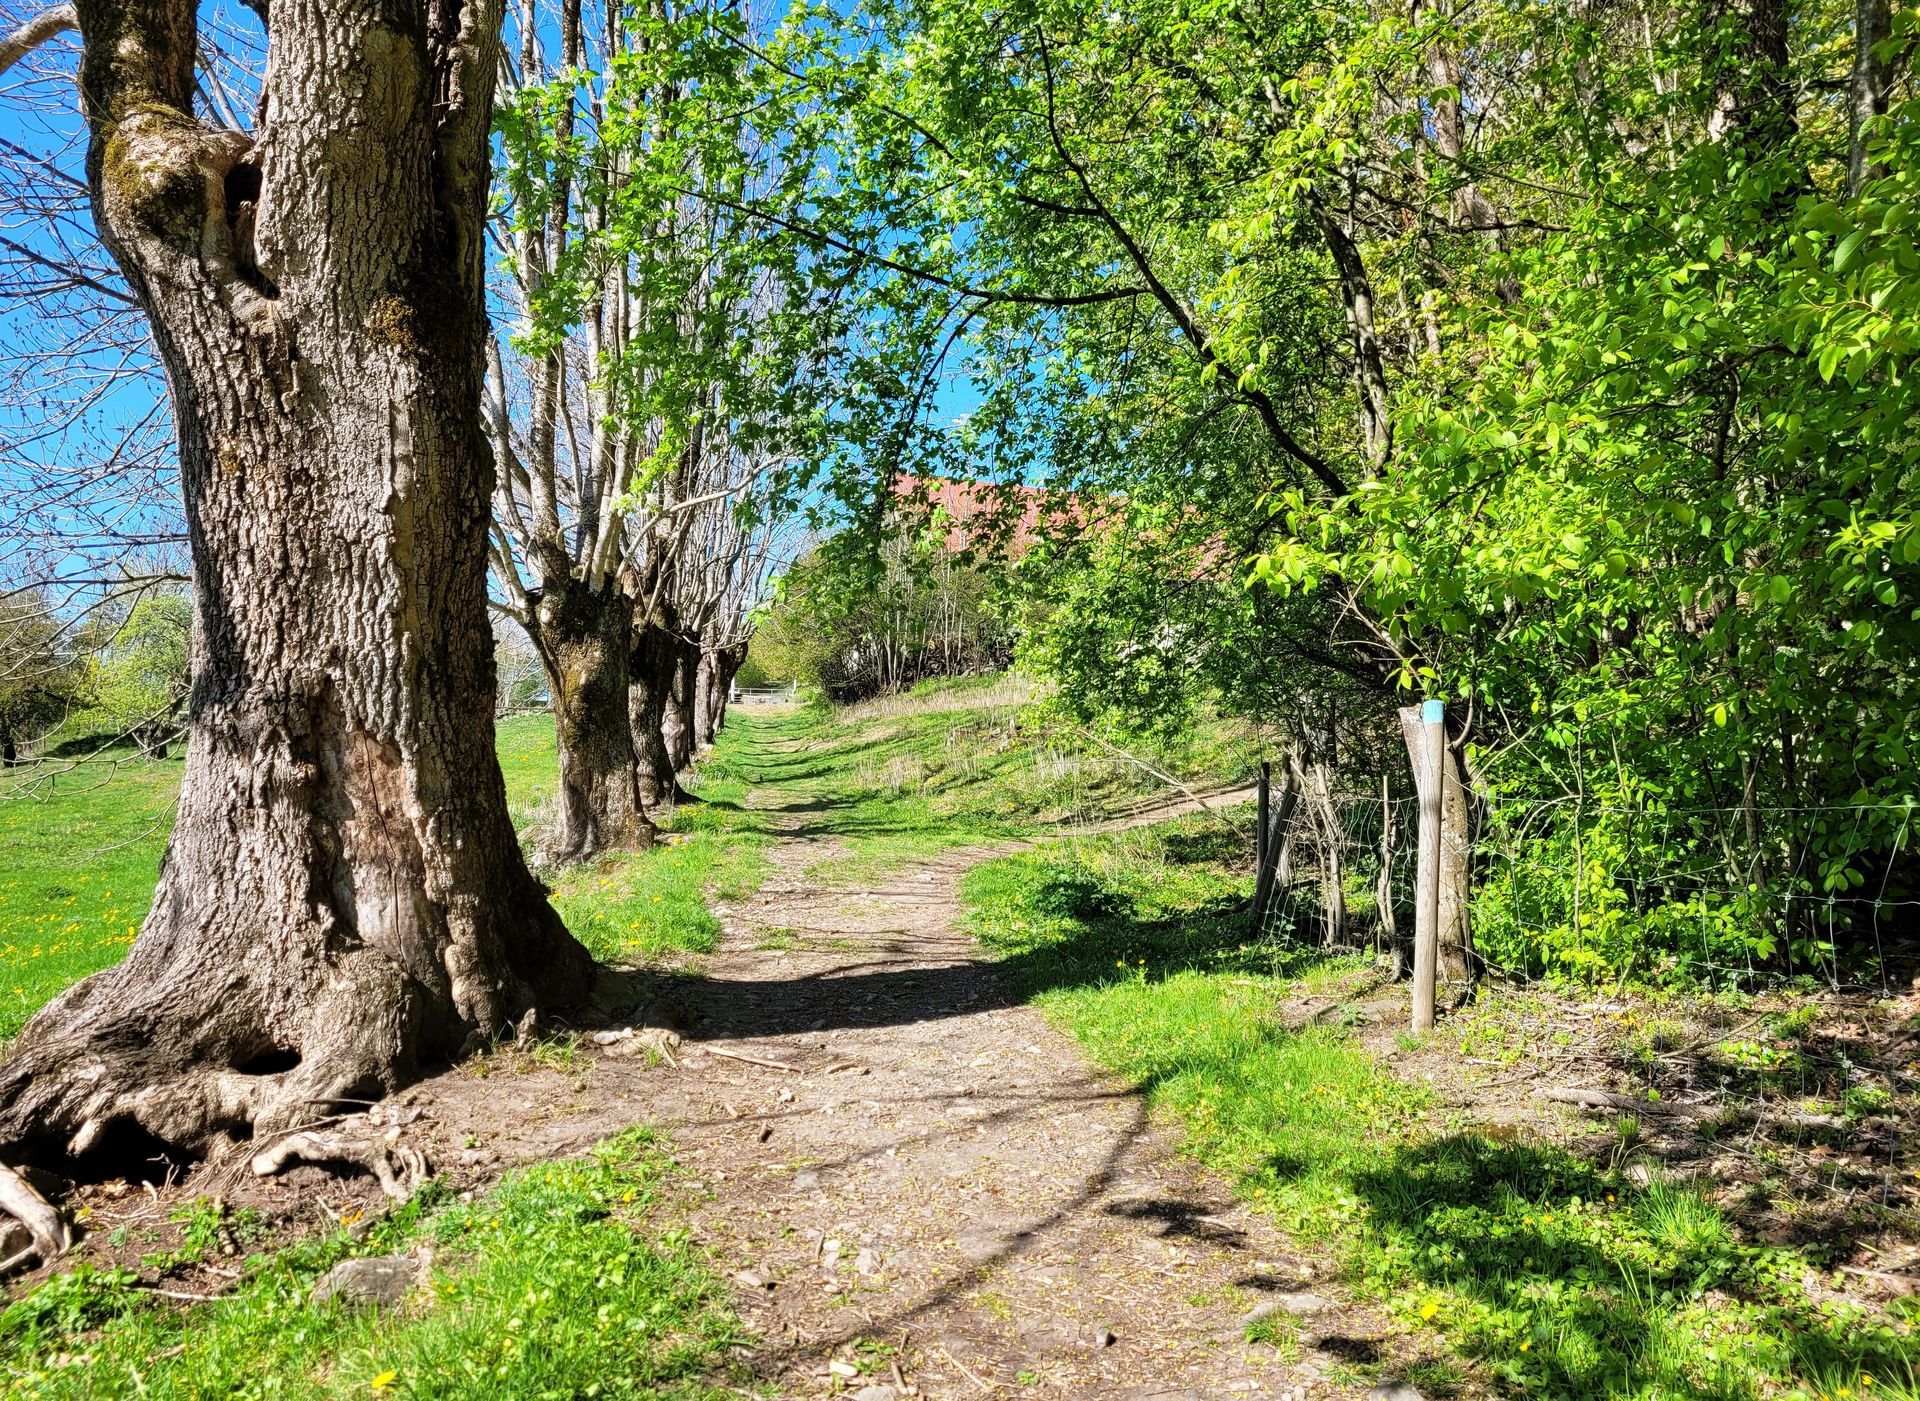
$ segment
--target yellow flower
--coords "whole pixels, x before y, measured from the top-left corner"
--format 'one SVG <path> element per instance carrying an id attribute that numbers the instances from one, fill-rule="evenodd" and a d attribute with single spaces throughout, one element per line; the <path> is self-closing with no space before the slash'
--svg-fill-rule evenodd
<path id="1" fill-rule="evenodd" d="M 1419 1316 L 1424 1320 L 1432 1320 L 1437 1314 L 1439 1310 L 1437 1303 L 1429 1301 L 1422 1305 L 1419 1311 Z"/>
<path id="2" fill-rule="evenodd" d="M 383 1392 L 388 1390 L 397 1379 L 397 1371 L 387 1370 L 376 1375 L 370 1382 L 370 1389 L 376 1392 Z"/>
<path id="3" fill-rule="evenodd" d="M 1519 1350 L 1523 1352 L 1530 1350 L 1531 1343 L 1530 1340 L 1522 1340 L 1519 1345 Z"/>

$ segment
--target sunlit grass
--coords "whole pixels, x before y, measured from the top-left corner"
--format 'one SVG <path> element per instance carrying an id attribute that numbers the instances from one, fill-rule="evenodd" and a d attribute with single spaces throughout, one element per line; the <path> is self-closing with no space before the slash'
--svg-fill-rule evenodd
<path id="1" fill-rule="evenodd" d="M 1188 820 L 1153 831 L 1040 848 L 976 867 L 962 886 L 971 926 L 1027 996 L 1080 1041 L 1092 1057 L 1137 1084 L 1154 1112 L 1179 1126 L 1188 1151 L 1222 1171 L 1254 1205 L 1334 1254 L 1351 1289 L 1386 1306 L 1421 1348 L 1442 1345 L 1483 1380 L 1513 1394 L 1666 1400 L 1910 1396 L 1912 1344 L 1886 1316 L 1823 1297 L 1814 1254 L 1745 1242 L 1702 1186 L 1654 1178 L 1638 1186 L 1610 1162 L 1459 1121 L 1332 1025 L 1290 1030 L 1279 1009 L 1304 984 L 1331 986 L 1315 950 L 1244 943 L 1245 863 L 1226 859 L 1225 843 Z"/>
<path id="2" fill-rule="evenodd" d="M 110 762 L 94 762 L 60 774 L 52 764 L 36 778 L 23 769 L 0 772 L 0 1040 L 11 1037 L 38 1007 L 78 978 L 120 962 L 145 916 L 158 875 L 160 857 L 171 827 L 182 767 L 180 760 L 152 761 L 129 758 L 122 752 Z"/>
<path id="3" fill-rule="evenodd" d="M 246 1260 L 243 1280 L 228 1298 L 184 1308 L 131 1287 L 131 1275 L 82 1266 L 51 1281 L 0 1313 L 0 1390 L 11 1396 L 53 1398 L 153 1397 L 181 1401 L 220 1397 L 642 1397 L 695 1401 L 740 1394 L 722 1383 L 732 1366 L 730 1349 L 744 1337 L 720 1287 L 685 1232 L 652 1219 L 672 1169 L 644 1131 L 629 1131 L 582 1159 L 539 1164 L 508 1175 L 494 1191 L 464 1204 L 431 1187 L 357 1243 L 344 1233 Z M 432 1274 L 403 1309 L 389 1313 L 310 1304 L 314 1279 L 347 1255 L 396 1253 L 432 1249 Z"/>

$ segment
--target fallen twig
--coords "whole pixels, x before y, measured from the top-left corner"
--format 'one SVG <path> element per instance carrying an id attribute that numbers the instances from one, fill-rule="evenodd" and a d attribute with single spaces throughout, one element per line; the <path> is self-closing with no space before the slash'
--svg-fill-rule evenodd
<path id="1" fill-rule="evenodd" d="M 1537 1097 L 1589 1109 L 1612 1109 L 1636 1113 L 1685 1118 L 1697 1117 L 1697 1111 L 1689 1107 L 1627 1096 L 1596 1089 L 1565 1089 L 1551 1088 L 1537 1092 Z"/>
<path id="2" fill-rule="evenodd" d="M 745 1053 L 709 1046 L 704 1048 L 708 1054 L 776 1070 L 797 1074 L 805 1074 L 802 1068 L 785 1062 L 758 1057 Z"/>

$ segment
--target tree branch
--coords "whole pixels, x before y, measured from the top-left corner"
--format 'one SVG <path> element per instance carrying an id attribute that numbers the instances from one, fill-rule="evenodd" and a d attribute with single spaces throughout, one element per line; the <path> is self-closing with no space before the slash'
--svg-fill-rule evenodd
<path id="1" fill-rule="evenodd" d="M 4 73 L 35 49 L 62 34 L 79 29 L 78 14 L 73 4 L 63 2 L 26 21 L 0 41 L 0 75 Z"/>

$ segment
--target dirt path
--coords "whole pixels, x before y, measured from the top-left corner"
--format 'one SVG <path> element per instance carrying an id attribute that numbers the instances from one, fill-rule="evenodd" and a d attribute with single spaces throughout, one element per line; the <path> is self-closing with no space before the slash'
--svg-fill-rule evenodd
<path id="1" fill-rule="evenodd" d="M 784 1396 L 852 1395 L 966 1397 L 997 1393 L 1146 1399 L 1363 1395 L 1365 1384 L 1341 1386 L 1342 1364 L 1374 1360 L 1385 1327 L 1341 1305 L 1299 1320 L 1299 1348 L 1245 1343 L 1243 1318 L 1251 1306 L 1312 1306 L 1313 1271 L 1270 1225 L 1239 1206 L 1223 1183 L 1161 1142 L 1136 1096 L 1089 1067 L 1069 1040 L 1009 997 L 995 968 L 956 927 L 958 878 L 988 851 L 957 851 L 862 890 L 820 889 L 804 873 L 836 850 L 830 838 L 786 835 L 775 849 L 776 870 L 753 899 L 722 912 L 726 935 L 697 978 L 672 984 L 690 1024 L 678 1071 L 653 1070 L 635 1088 L 700 1184 L 694 1229 L 727 1262 L 742 1310 L 763 1341 L 755 1369 Z M 802 825 L 777 791 L 758 795 L 781 831 Z"/>

